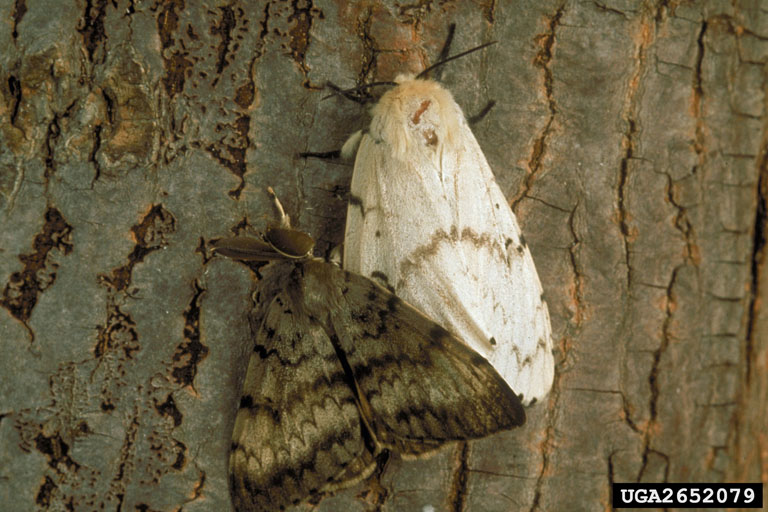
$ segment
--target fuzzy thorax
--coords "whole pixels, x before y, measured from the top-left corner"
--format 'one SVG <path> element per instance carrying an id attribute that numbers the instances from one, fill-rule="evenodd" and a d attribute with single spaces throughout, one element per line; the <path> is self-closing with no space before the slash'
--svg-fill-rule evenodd
<path id="1" fill-rule="evenodd" d="M 410 75 L 399 75 L 395 81 L 398 85 L 384 94 L 372 110 L 372 121 L 370 127 L 370 133 L 374 140 L 381 141 L 391 146 L 395 157 L 405 159 L 409 153 L 426 151 L 440 154 L 444 145 L 452 145 L 455 137 L 459 135 L 459 125 L 464 122 L 462 111 L 448 91 L 432 80 L 415 79 Z"/>

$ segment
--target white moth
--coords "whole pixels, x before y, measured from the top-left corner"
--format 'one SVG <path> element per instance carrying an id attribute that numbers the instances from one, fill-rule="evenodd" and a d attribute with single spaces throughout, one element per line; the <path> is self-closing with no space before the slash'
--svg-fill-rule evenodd
<path id="1" fill-rule="evenodd" d="M 341 153 L 349 158 L 357 149 L 346 225 L 343 262 L 346 269 L 383 281 L 391 290 L 463 340 L 469 346 L 484 356 L 515 392 L 521 394 L 526 405 L 545 396 L 551 388 L 554 371 L 550 319 L 534 263 L 514 215 L 460 109 L 450 93 L 434 81 L 401 75 L 373 108 L 369 128 L 350 137 Z"/>

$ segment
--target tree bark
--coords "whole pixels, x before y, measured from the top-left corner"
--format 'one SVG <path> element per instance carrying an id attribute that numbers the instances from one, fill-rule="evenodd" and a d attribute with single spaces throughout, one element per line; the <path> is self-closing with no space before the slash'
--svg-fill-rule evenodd
<path id="1" fill-rule="evenodd" d="M 347 87 L 423 69 L 438 56 L 450 24 L 457 23 L 454 53 L 496 39 L 500 44 L 444 66 L 441 79 L 469 116 L 494 99 L 497 106 L 473 128 L 530 244 L 552 317 L 558 367 L 549 399 L 530 408 L 525 427 L 447 449 L 424 461 L 392 461 L 373 478 L 319 502 L 318 510 L 464 510 L 471 511 L 611 509 L 611 482 L 752 482 L 768 480 L 768 336 L 766 254 L 768 179 L 767 81 L 768 7 L 758 1 L 643 2 L 373 1 L 146 2 L 97 0 L 81 2 L 3 1 L 0 34 L 0 348 L 0 506 L 14 510 L 231 510 L 226 459 L 250 340 L 247 318 L 255 276 L 241 264 L 209 256 L 208 240 L 263 226 L 271 211 L 264 188 L 273 186 L 296 226 L 318 238 L 318 256 L 342 242 L 352 163 L 298 158 L 298 152 L 335 150 L 368 120 L 365 108 L 338 97 L 327 99 L 326 81 Z"/>

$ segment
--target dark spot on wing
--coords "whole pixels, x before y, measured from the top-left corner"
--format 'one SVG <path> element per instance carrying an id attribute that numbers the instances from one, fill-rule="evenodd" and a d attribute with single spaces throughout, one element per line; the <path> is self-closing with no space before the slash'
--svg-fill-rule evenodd
<path id="1" fill-rule="evenodd" d="M 267 350 L 265 346 L 257 343 L 254 346 L 253 352 L 259 355 L 260 359 L 266 359 L 273 355 L 278 357 L 278 360 L 283 361 L 276 349 L 271 349 Z"/>
<path id="2" fill-rule="evenodd" d="M 246 394 L 241 397 L 240 404 L 240 408 L 245 408 L 250 409 L 254 407 L 254 404 L 253 399 L 251 395 Z"/>
<path id="3" fill-rule="evenodd" d="M 491 337 L 489 341 L 492 346 L 495 346 L 497 342 L 496 343 L 495 337 Z"/>
<path id="4" fill-rule="evenodd" d="M 264 402 L 256 403 L 250 395 L 242 395 L 240 402 L 240 409 L 246 409 L 252 412 L 259 410 L 261 410 L 269 414 L 275 424 L 279 424 L 281 420 L 280 410 L 272 405 Z"/>
<path id="5" fill-rule="evenodd" d="M 450 337 L 450 334 L 445 328 L 435 323 L 429 333 L 430 340 L 434 343 L 442 343 L 443 339 Z"/>
<path id="6" fill-rule="evenodd" d="M 489 364 L 487 360 L 480 354 L 476 352 L 473 350 L 471 350 L 472 354 L 472 356 L 470 360 L 473 366 L 478 367 L 479 367 L 485 364 Z"/>
<path id="7" fill-rule="evenodd" d="M 370 276 L 370 277 L 378 282 L 382 285 L 388 290 L 392 293 L 396 293 L 395 292 L 394 288 L 389 282 L 388 276 L 383 272 L 379 271 L 373 271 Z"/>
<path id="8" fill-rule="evenodd" d="M 363 202 L 361 198 L 350 193 L 348 201 L 350 207 L 359 207 L 361 217 L 365 218 L 365 210 Z"/>
<path id="9" fill-rule="evenodd" d="M 390 313 L 394 313 L 397 308 L 401 302 L 401 301 L 396 295 L 392 294 L 388 300 L 387 302 L 387 306 L 388 310 Z"/>

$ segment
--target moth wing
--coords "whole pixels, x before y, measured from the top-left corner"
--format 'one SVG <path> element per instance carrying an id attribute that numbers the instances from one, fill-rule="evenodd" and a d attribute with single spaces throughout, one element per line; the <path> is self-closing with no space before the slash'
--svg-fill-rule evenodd
<path id="1" fill-rule="evenodd" d="M 381 231 L 377 232 L 377 227 L 385 224 L 385 216 L 390 209 L 381 202 L 387 197 L 380 180 L 388 178 L 387 168 L 380 163 L 387 160 L 387 149 L 378 146 L 370 134 L 363 134 L 356 155 L 350 190 L 343 249 L 343 267 L 367 275 L 371 274 L 360 269 L 364 266 L 366 254 L 371 257 L 371 253 L 384 243 L 379 238 L 387 233 Z"/>
<path id="2" fill-rule="evenodd" d="M 356 386 L 362 416 L 379 444 L 405 456 L 421 454 L 435 449 L 447 442 L 479 438 L 524 424 L 525 416 L 520 400 L 493 368 L 483 357 L 417 310 L 371 280 L 359 275 L 325 264 L 321 271 L 331 276 L 331 283 L 322 288 L 336 291 L 317 294 L 326 298 L 330 319 L 342 353 Z"/>
<path id="3" fill-rule="evenodd" d="M 233 499 L 237 509 L 250 511 L 271 510 L 300 502 L 309 496 L 349 485 L 367 476 L 375 467 L 373 456 L 365 446 L 359 414 L 352 391 L 346 380 L 346 376 L 324 329 L 295 303 L 289 292 L 280 292 L 270 304 L 255 338 L 254 350 L 250 358 L 239 409 L 236 417 L 230 463 Z"/>
<path id="4" fill-rule="evenodd" d="M 456 124 L 457 134 L 439 150 L 440 158 L 425 158 L 423 150 L 409 152 L 414 158 L 398 161 L 391 146 L 369 134 L 363 137 L 355 164 L 345 237 L 344 268 L 382 280 L 393 291 L 452 332 L 486 357 L 513 389 L 524 397 L 524 403 L 543 398 L 550 389 L 554 373 L 550 321 L 537 272 L 516 220 L 473 134 L 462 117 Z"/>
<path id="5" fill-rule="evenodd" d="M 444 160 L 443 170 L 454 165 L 457 187 L 462 193 L 455 200 L 456 228 L 451 227 L 442 238 L 433 233 L 429 240 L 434 250 L 428 252 L 418 248 L 406 260 L 416 265 L 399 265 L 396 290 L 405 300 L 413 301 L 429 316 L 449 328 L 487 359 L 517 393 L 522 394 L 524 404 L 544 397 L 550 390 L 554 374 L 550 320 L 541 285 L 532 257 L 513 213 L 497 184 L 481 150 L 466 124 L 462 122 L 459 129 L 465 131 L 458 139 L 451 158 Z M 424 253 L 420 259 L 412 255 Z"/>
<path id="6" fill-rule="evenodd" d="M 468 264 L 466 277 L 480 283 L 487 283 L 481 289 L 481 300 L 473 305 L 475 315 L 481 315 L 490 335 L 494 337 L 496 345 L 483 344 L 477 339 L 477 348 L 505 378 L 517 392 L 523 394 L 525 403 L 544 398 L 550 390 L 554 375 L 554 362 L 550 319 L 547 305 L 543 298 L 543 289 L 532 256 L 513 212 L 497 183 L 480 147 L 467 125 L 463 125 L 468 135 L 460 138 L 461 146 L 458 150 L 460 165 L 468 167 L 474 162 L 477 172 L 460 173 L 459 186 L 463 191 L 471 187 L 478 195 L 475 203 L 487 205 L 487 209 L 467 208 L 459 212 L 463 232 L 486 233 L 486 237 L 481 236 L 483 243 L 478 244 L 473 236 L 462 237 L 461 249 Z M 482 303 L 493 302 L 493 309 L 483 308 Z"/>

